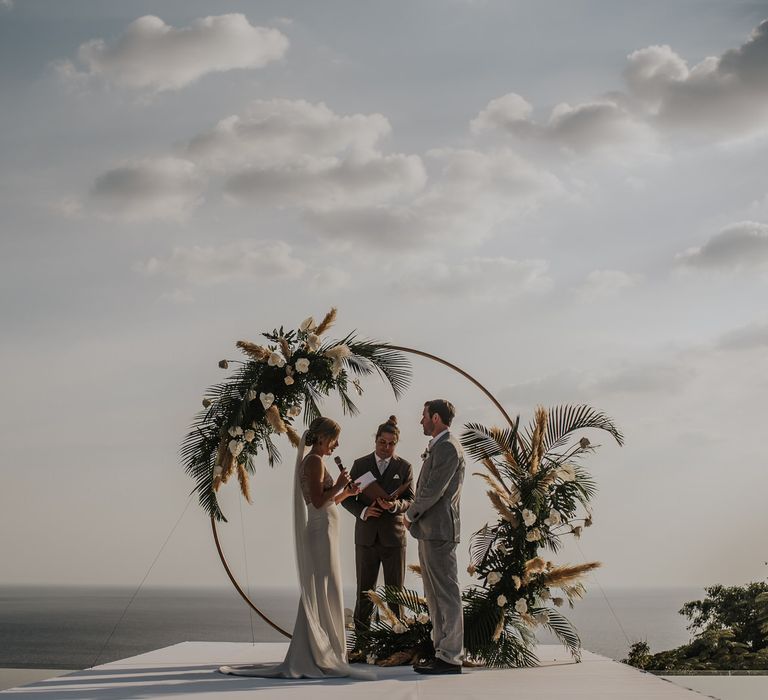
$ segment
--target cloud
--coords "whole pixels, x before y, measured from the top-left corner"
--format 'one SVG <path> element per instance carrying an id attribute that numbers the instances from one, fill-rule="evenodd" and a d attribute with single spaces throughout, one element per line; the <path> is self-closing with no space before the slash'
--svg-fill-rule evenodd
<path id="1" fill-rule="evenodd" d="M 530 138 L 554 144 L 577 153 L 582 153 L 609 148 L 647 146 L 653 141 L 653 135 L 651 129 L 617 100 L 606 97 L 573 106 L 564 102 L 555 106 L 546 123 L 540 124 L 531 119 L 533 108 L 524 98 L 514 92 L 492 100 L 470 123 L 471 131 L 476 134 L 497 131 L 505 132 L 520 138 Z"/>
<path id="2" fill-rule="evenodd" d="M 63 78 L 97 78 L 120 87 L 156 92 L 181 89 L 208 74 L 236 69 L 259 68 L 284 56 L 289 44 L 288 39 L 278 30 L 251 25 L 245 15 L 236 13 L 196 19 L 190 26 L 178 28 L 172 27 L 156 16 L 146 15 L 132 22 L 120 37 L 111 42 L 100 39 L 90 40 L 79 47 L 77 65 L 69 60 L 60 62 L 55 66 Z"/>
<path id="3" fill-rule="evenodd" d="M 765 130 L 765 121 L 768 116 L 768 19 L 753 30 L 748 40 L 738 48 L 727 51 L 718 57 L 708 57 L 690 69 L 685 60 L 667 45 L 655 45 L 630 53 L 625 71 L 625 78 L 632 95 L 640 101 L 660 127 L 694 128 L 726 136 Z"/>
<path id="4" fill-rule="evenodd" d="M 671 393 L 682 389 L 696 374 L 695 370 L 680 361 L 662 362 L 630 365 L 613 370 L 597 378 L 589 384 L 589 391 L 597 395 L 618 394 Z"/>
<path id="5" fill-rule="evenodd" d="M 768 322 L 756 323 L 733 330 L 722 335 L 718 340 L 716 344 L 717 347 L 724 350 L 745 350 L 768 347 Z"/>
<path id="6" fill-rule="evenodd" d="M 438 243 L 446 245 L 472 245 L 489 238 L 501 224 L 520 217 L 540 206 L 547 199 L 564 193 L 564 188 L 556 176 L 535 166 L 511 150 L 503 148 L 492 151 L 444 148 L 431 151 L 427 154 L 430 162 L 439 171 L 425 190 L 406 203 L 395 203 L 386 207 L 359 207 L 323 212 L 310 212 L 306 218 L 324 236 L 380 247 L 398 245 L 410 247 Z"/>
<path id="7" fill-rule="evenodd" d="M 692 248 L 676 256 L 679 262 L 691 267 L 733 271 L 750 268 L 764 268 L 768 263 L 768 225 L 750 221 L 745 221 L 729 225 L 713 236 L 700 247 Z"/>
<path id="8" fill-rule="evenodd" d="M 303 212 L 329 212 L 357 207 L 374 206 L 410 199 L 424 188 L 428 176 L 421 158 L 415 155 L 385 154 L 378 149 L 380 139 L 390 132 L 389 122 L 381 114 L 340 116 L 335 114 L 323 104 L 313 104 L 300 100 L 268 100 L 253 102 L 242 116 L 234 115 L 220 121 L 213 129 L 194 138 L 179 148 L 176 155 L 121 166 L 100 176 L 94 186 L 93 202 L 99 202 L 111 194 L 120 201 L 114 213 L 131 218 L 168 217 L 168 208 L 178 215 L 199 203 L 203 180 L 211 186 L 220 186 L 229 198 L 240 203 L 263 207 L 293 208 Z M 144 186 L 152 178 L 162 180 Z"/>
<path id="9" fill-rule="evenodd" d="M 414 299 L 461 298 L 489 302 L 502 302 L 521 295 L 544 292 L 551 288 L 552 281 L 548 274 L 548 263 L 543 260 L 517 260 L 501 257 L 491 258 L 473 257 L 457 263 L 448 263 L 441 261 L 433 261 L 413 267 L 396 281 L 394 287 L 400 292 Z"/>
<path id="10" fill-rule="evenodd" d="M 191 285 L 213 285 L 237 280 L 280 279 L 295 279 L 301 277 L 306 269 L 305 263 L 295 257 L 290 246 L 283 242 L 251 241 L 240 241 L 217 247 L 206 247 L 196 246 L 175 248 L 167 259 L 152 258 L 137 266 L 138 270 L 148 276 L 161 276 L 185 282 Z"/>
<path id="11" fill-rule="evenodd" d="M 11 10 L 14 8 L 14 0 L 0 0 L 0 8 Z"/>
<path id="12" fill-rule="evenodd" d="M 351 153 L 360 158 L 371 157 L 377 155 L 379 141 L 391 133 L 391 125 L 382 114 L 369 114 L 337 115 L 323 103 L 313 104 L 304 100 L 271 99 L 253 101 L 241 115 L 232 115 L 219 121 L 214 128 L 191 139 L 184 148 L 184 156 L 207 167 L 227 172 L 242 166 L 264 168 L 303 164 L 310 158 L 319 159 Z"/>
<path id="13" fill-rule="evenodd" d="M 589 273 L 584 282 L 578 289 L 579 296 L 586 300 L 595 300 L 613 297 L 624 290 L 634 287 L 642 280 L 642 276 L 625 272 L 620 270 L 596 270 Z"/>
<path id="14" fill-rule="evenodd" d="M 108 171 L 97 178 L 89 193 L 90 204 L 95 211 L 106 218 L 120 218 L 136 221 L 154 219 L 182 221 L 201 201 L 206 179 L 194 163 L 183 159 L 167 157 L 130 161 Z"/>

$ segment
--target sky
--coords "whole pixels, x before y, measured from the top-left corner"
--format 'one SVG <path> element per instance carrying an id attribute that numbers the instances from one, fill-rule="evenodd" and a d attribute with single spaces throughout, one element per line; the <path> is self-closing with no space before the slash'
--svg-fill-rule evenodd
<path id="1" fill-rule="evenodd" d="M 624 448 L 597 433 L 588 436 L 602 447 L 586 462 L 599 485 L 592 527 L 557 556 L 560 563 L 602 560 L 596 583 L 605 586 L 698 586 L 764 579 L 767 574 L 764 433 L 768 364 L 768 2 L 689 0 L 654 2 L 436 0 L 327 2 L 0 0 L 0 466 L 0 584 L 138 585 L 175 525 L 146 585 L 227 586 L 202 509 L 187 497 L 193 485 L 182 470 L 177 449 L 207 387 L 223 377 L 217 361 L 238 356 L 234 343 L 339 307 L 333 338 L 350 332 L 436 354 L 468 370 L 525 423 L 539 404 L 587 403 L 608 413 L 626 434 Z M 224 487 L 222 541 L 233 569 L 247 586 L 291 586 L 295 578 L 290 527 L 292 449 L 285 440 L 282 466 L 257 465 L 252 506 Z M 359 417 L 349 418 L 332 399 L 324 411 L 342 423 L 340 454 L 347 464 L 372 450 L 375 427 L 394 412 L 402 425 L 401 456 L 418 465 L 425 442 L 418 423 L 424 401 L 441 395 L 457 405 L 456 431 L 467 421 L 497 424 L 503 419 L 476 389 L 441 366 L 415 358 L 413 387 L 399 403 L 376 380 L 367 383 Z M 472 464 L 464 485 L 460 568 L 467 564 L 468 535 L 494 516 Z M 344 580 L 354 581 L 352 519 L 343 513 Z"/>

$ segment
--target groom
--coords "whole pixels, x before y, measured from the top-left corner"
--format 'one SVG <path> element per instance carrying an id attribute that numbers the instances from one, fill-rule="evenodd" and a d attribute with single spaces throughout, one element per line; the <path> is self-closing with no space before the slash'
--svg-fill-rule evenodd
<path id="1" fill-rule="evenodd" d="M 436 399 L 425 403 L 421 420 L 424 434 L 431 436 L 419 477 L 414 500 L 405 513 L 405 523 L 412 536 L 418 540 L 418 551 L 426 598 L 433 627 L 432 637 L 435 650 L 435 658 L 413 667 L 418 673 L 429 674 L 461 673 L 463 638 L 463 610 L 457 570 L 456 548 L 460 535 L 460 497 L 464 473 L 464 456 L 459 441 L 448 431 L 456 411 L 448 400 Z"/>

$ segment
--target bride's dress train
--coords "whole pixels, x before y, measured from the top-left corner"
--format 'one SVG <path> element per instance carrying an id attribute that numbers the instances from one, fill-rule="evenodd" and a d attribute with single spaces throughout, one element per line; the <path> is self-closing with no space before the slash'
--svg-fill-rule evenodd
<path id="1" fill-rule="evenodd" d="M 304 440 L 302 440 L 297 458 L 294 486 L 294 519 L 295 541 L 301 596 L 293 636 L 286 656 L 282 663 L 276 665 L 260 664 L 244 666 L 222 666 L 219 671 L 227 674 L 274 678 L 307 678 L 350 677 L 369 680 L 376 676 L 370 671 L 355 668 L 346 663 L 346 647 L 344 631 L 344 616 L 339 549 L 339 513 L 333 499 L 320 508 L 314 508 L 309 497 L 309 488 L 304 475 Z M 324 487 L 333 486 L 331 477 L 326 472 Z"/>

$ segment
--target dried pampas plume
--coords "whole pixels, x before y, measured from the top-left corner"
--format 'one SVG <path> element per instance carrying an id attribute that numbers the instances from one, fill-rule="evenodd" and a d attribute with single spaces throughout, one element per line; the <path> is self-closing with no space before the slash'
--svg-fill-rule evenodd
<path id="1" fill-rule="evenodd" d="M 333 306 L 325 316 L 323 320 L 318 326 L 315 332 L 317 336 L 321 335 L 331 327 L 335 321 L 337 316 L 337 309 Z"/>
<path id="2" fill-rule="evenodd" d="M 493 476 L 504 489 L 508 493 L 511 495 L 511 491 L 506 485 L 503 479 L 494 462 L 490 458 L 482 459 L 482 463 L 485 467 Z"/>
<path id="3" fill-rule="evenodd" d="M 503 519 L 510 523 L 514 528 L 518 527 L 520 523 L 518 517 L 508 507 L 500 495 L 495 491 L 488 491 L 487 494 L 495 509 Z"/>
<path id="4" fill-rule="evenodd" d="M 586 574 L 601 566 L 601 562 L 589 562 L 579 565 L 554 567 L 544 574 L 541 580 L 543 584 L 550 587 L 555 586 L 563 589 L 578 583 L 581 578 Z"/>
<path id="5" fill-rule="evenodd" d="M 237 462 L 237 474 L 240 487 L 243 496 L 249 504 L 252 504 L 251 496 L 250 494 L 249 477 L 243 463 Z"/>
<path id="6" fill-rule="evenodd" d="M 291 352 L 289 344 L 284 337 L 280 337 L 278 340 L 282 353 L 287 362 L 291 357 Z"/>
<path id="7" fill-rule="evenodd" d="M 541 406 L 536 408 L 534 429 L 531 441 L 531 453 L 530 468 L 531 474 L 536 474 L 541 464 L 544 452 L 544 438 L 547 422 L 548 414 L 546 409 Z"/>
<path id="8" fill-rule="evenodd" d="M 369 598 L 376 606 L 382 615 L 392 627 L 401 622 L 379 595 L 374 590 L 368 590 L 367 594 Z"/>
<path id="9" fill-rule="evenodd" d="M 419 564 L 408 564 L 408 569 L 415 574 L 419 576 L 423 575 L 422 574 L 421 567 Z"/>
<path id="10" fill-rule="evenodd" d="M 269 351 L 264 347 L 248 341 L 241 340 L 236 342 L 236 347 L 240 349 L 246 355 L 257 361 L 263 361 L 269 357 Z"/>
<path id="11" fill-rule="evenodd" d="M 290 426 L 286 425 L 286 432 L 289 439 L 293 447 L 298 447 L 301 439 L 297 432 Z"/>
<path id="12" fill-rule="evenodd" d="M 503 631 L 505 627 L 505 617 L 503 609 L 500 611 L 499 620 L 493 634 L 492 639 L 495 643 L 499 640 Z"/>
<path id="13" fill-rule="evenodd" d="M 287 426 L 280 415 L 279 410 L 276 405 L 272 404 L 266 412 L 266 418 L 268 423 L 277 433 L 282 434 L 287 432 Z"/>

